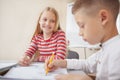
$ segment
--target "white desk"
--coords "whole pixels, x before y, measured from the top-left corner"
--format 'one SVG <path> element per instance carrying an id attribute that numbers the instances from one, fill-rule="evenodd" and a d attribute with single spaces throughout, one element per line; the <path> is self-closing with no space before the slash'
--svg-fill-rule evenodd
<path id="1" fill-rule="evenodd" d="M 1 73 L 2 71 L 9 70 L 11 68 L 16 66 L 16 62 L 10 62 L 9 61 L 8 62 L 6 61 L 5 62 L 3 61 L 2 62 L 0 61 L 0 64 L 2 64 L 5 65 L 5 67 L 0 65 L 1 68 L 0 70 L 1 70 Z M 38 70 L 34 68 L 34 69 L 30 67 L 29 68 L 25 68 L 23 67 L 24 70 L 26 70 L 26 72 L 29 72 L 32 71 L 32 75 L 38 75 L 35 73 L 35 70 L 36 70 L 36 73 Z M 68 73 L 74 73 L 74 74 L 84 74 L 85 73 L 79 70 L 66 70 Z M 26 79 L 20 79 L 18 78 L 17 79 L 16 78 L 14 79 L 13 77 L 12 80 L 27 80 L 27 78 Z M 37 63 L 34 65 L 36 68 L 40 67 L 40 65 Z M 2 77 L 0 80 L 9 80 L 9 78 L 4 78 Z M 58 74 L 64 74 L 59 71 L 59 73 Z M 34 79 L 28 79 L 28 80 L 34 80 Z M 20 72 L 19 69 L 16 68 Z M 35 76 L 31 76 L 31 77 L 35 77 Z M 30 73 L 28 73 L 30 75 Z M 4 70 L 3 69 L 4 69 Z M 39 69 L 40 70 L 40 69 Z M 19 74 L 19 73 L 18 73 Z M 23 74 L 23 73 L 22 73 Z M 65 73 L 66 74 L 66 73 Z M 15 76 L 14 76 L 15 77 Z M 23 76 L 22 77 L 23 77 Z M 36 76 L 37 77 L 37 76 Z M 3 79 L 2 78 L 3 78 Z M 37 79 L 36 79 L 37 80 Z M 39 79 L 38 80 L 39 80 Z"/>
<path id="2" fill-rule="evenodd" d="M 11 61 L 1 60 L 0 63 L 0 75 L 1 75 L 5 72 L 9 70 L 11 68 L 17 65 L 17 62 L 15 61 Z"/>
<path id="3" fill-rule="evenodd" d="M 20 66 L 18 65 L 13 67 L 12 65 L 12 67 L 3 77 L 2 75 L 0 80 L 2 79 L 5 80 L 10 80 L 8 79 L 17 80 L 28 80 L 26 79 L 31 80 L 29 79 L 33 80 L 31 79 L 35 80 L 39 79 L 37 80 L 54 80 L 54 76 L 58 74 L 67 74 L 67 70 L 63 68 L 60 68 L 52 72 L 48 73 L 47 77 L 45 74 L 44 63 L 36 62 L 35 62 L 33 63 L 29 66 L 25 67 L 24 66 Z M 10 63 L 6 63 L 5 61 L 6 66 L 7 64 L 11 64 Z"/>

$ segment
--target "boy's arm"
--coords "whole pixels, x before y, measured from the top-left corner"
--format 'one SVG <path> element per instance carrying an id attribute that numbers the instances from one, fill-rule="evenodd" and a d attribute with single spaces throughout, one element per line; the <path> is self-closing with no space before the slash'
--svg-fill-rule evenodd
<path id="1" fill-rule="evenodd" d="M 61 67 L 62 68 L 66 68 L 67 64 L 67 61 L 65 60 L 53 60 L 49 65 L 49 60 L 45 60 L 45 71 L 48 67 L 49 69 L 49 71 L 53 71 L 58 68 Z"/>
<path id="2" fill-rule="evenodd" d="M 55 60 L 54 63 L 54 65 L 58 67 L 65 68 L 67 67 L 67 61 L 65 60 Z"/>
<path id="3" fill-rule="evenodd" d="M 78 69 L 82 71 L 83 71 L 88 74 L 91 73 L 96 73 L 97 64 L 96 57 L 98 53 L 96 54 L 94 54 L 87 59 L 78 59 L 80 60 L 74 59 L 67 59 L 67 68 L 70 69 Z"/>
<path id="4" fill-rule="evenodd" d="M 55 76 L 55 79 L 58 80 L 95 80 L 93 79 L 86 74 L 65 74 L 63 75 L 59 75 Z"/>

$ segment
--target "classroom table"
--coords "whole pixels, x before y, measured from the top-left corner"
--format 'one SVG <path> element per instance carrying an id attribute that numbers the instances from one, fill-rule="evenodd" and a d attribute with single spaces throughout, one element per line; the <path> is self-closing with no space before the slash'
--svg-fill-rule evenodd
<path id="1" fill-rule="evenodd" d="M 5 62 L 3 61 L 2 62 L 0 61 L 0 64 L 4 62 L 4 64 L 8 65 L 7 64 L 9 64 L 12 63 L 13 65 L 7 66 L 2 68 L 0 67 L 0 80 L 27 80 L 27 79 L 14 79 L 14 78 L 4 78 L 2 76 L 4 76 L 5 73 L 7 73 L 7 71 L 9 71 L 12 67 L 15 67 L 17 65 L 17 62 L 15 61 L 14 62 L 10 62 L 10 61 L 7 62 L 6 60 Z M 80 70 L 74 70 L 74 69 L 67 69 L 67 71 L 68 73 L 72 73 L 72 74 L 85 74 L 83 71 Z M 33 79 L 28 79 L 28 80 L 33 80 Z M 35 80 L 39 80 L 39 79 L 35 79 Z M 14 63 L 14 64 L 13 63 Z M 3 73 L 4 73 L 4 74 Z"/>

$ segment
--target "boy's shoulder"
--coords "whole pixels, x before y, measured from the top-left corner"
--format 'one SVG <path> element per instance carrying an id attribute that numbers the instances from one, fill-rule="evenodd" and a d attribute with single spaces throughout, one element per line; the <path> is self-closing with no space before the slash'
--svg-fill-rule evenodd
<path id="1" fill-rule="evenodd" d="M 112 41 L 111 45 L 113 45 L 113 47 L 116 46 L 120 45 L 120 35 L 116 35 L 118 36 L 115 36 L 113 41 Z"/>
<path id="2" fill-rule="evenodd" d="M 113 57 L 116 53 L 116 55 L 119 54 L 120 56 L 120 48 L 119 50 L 120 42 L 120 35 L 117 35 L 117 36 L 113 38 L 111 42 L 109 42 L 109 46 L 108 44 L 107 49 L 108 53 L 110 53 Z"/>

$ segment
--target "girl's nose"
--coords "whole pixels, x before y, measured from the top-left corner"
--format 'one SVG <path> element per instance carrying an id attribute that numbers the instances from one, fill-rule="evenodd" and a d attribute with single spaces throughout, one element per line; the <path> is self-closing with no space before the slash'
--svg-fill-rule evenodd
<path id="1" fill-rule="evenodd" d="M 50 23 L 50 21 L 46 21 L 46 25 L 49 25 Z"/>

